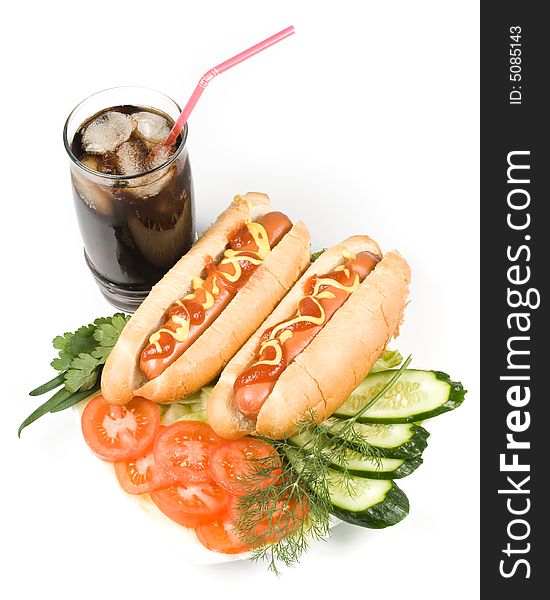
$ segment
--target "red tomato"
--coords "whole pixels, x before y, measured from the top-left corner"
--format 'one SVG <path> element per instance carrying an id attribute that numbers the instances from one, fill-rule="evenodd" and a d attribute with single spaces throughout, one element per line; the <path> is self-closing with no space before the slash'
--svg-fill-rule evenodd
<path id="1" fill-rule="evenodd" d="M 256 487 L 258 489 L 275 482 L 280 473 L 281 463 L 277 452 L 270 444 L 254 438 L 248 437 L 242 439 L 225 442 L 212 450 L 210 461 L 210 471 L 215 482 L 233 495 L 243 495 L 248 493 Z M 265 475 L 259 470 L 255 475 L 255 469 L 266 469 Z"/>
<path id="2" fill-rule="evenodd" d="M 213 483 L 207 482 L 200 483 L 179 483 L 171 487 L 150 493 L 152 500 L 161 511 L 172 520 L 184 526 L 193 528 L 200 524 L 209 523 L 215 520 L 226 511 L 228 495 L 225 491 Z"/>
<path id="3" fill-rule="evenodd" d="M 258 524 L 254 530 L 255 535 L 260 536 L 260 545 L 263 543 L 275 543 L 286 534 L 295 530 L 302 524 L 306 515 L 309 510 L 309 502 L 305 496 L 298 500 L 294 497 L 287 501 L 282 500 L 277 503 L 279 507 L 272 515 L 264 517 Z"/>
<path id="4" fill-rule="evenodd" d="M 114 464 L 115 473 L 122 488 L 129 494 L 142 494 L 165 488 L 174 484 L 174 479 L 167 474 L 160 470 L 155 462 L 152 447 L 146 454 L 138 458 L 122 462 L 118 462 Z M 159 432 L 166 427 L 160 426 Z"/>
<path id="5" fill-rule="evenodd" d="M 223 516 L 217 520 L 207 524 L 198 525 L 195 531 L 200 542 L 208 549 L 217 552 L 229 554 L 236 554 L 247 551 L 249 549 L 241 539 L 234 526 L 233 522 L 235 515 L 235 505 L 238 499 L 235 497 L 230 497 L 229 504 L 229 508 Z"/>
<path id="6" fill-rule="evenodd" d="M 238 518 L 238 509 L 239 498 L 235 496 L 230 496 L 226 512 L 214 522 L 204 525 L 199 525 L 196 529 L 196 533 L 199 540 L 204 546 L 211 550 L 223 553 L 234 554 L 250 550 L 252 548 L 244 543 L 241 536 L 238 532 L 235 524 Z M 303 497 L 299 502 L 294 498 L 287 502 L 283 501 L 278 502 L 280 507 L 270 516 L 266 515 L 251 530 L 246 532 L 245 536 L 257 537 L 257 545 L 276 543 L 284 534 L 294 530 L 301 525 L 309 509 L 307 498 Z"/>
<path id="7" fill-rule="evenodd" d="M 208 467 L 211 451 L 214 445 L 222 441 L 207 424 L 196 421 L 180 421 L 174 423 L 159 433 L 154 443 L 154 457 L 160 468 L 179 482 L 200 482 L 212 480 Z"/>
<path id="8" fill-rule="evenodd" d="M 98 395 L 89 402 L 82 415 L 82 429 L 85 440 L 93 452 L 100 458 L 106 461 L 115 462 L 136 458 L 143 455 L 151 446 L 160 426 L 160 417 L 157 405 L 151 401 L 138 397 L 133 398 L 126 406 L 111 405 L 106 402 L 102 396 Z"/>

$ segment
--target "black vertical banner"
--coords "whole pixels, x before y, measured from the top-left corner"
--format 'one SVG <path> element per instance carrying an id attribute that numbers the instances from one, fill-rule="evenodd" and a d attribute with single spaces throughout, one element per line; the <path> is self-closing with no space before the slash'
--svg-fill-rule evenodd
<path id="1" fill-rule="evenodd" d="M 481 381 L 481 568 L 482 598 L 515 599 L 548 597 L 550 567 L 547 536 L 550 507 L 550 497 L 544 490 L 550 482 L 550 359 L 550 328 L 547 317 L 550 246 L 550 229 L 544 217 L 550 205 L 550 41 L 545 1 L 482 2 L 481 17 Z"/>

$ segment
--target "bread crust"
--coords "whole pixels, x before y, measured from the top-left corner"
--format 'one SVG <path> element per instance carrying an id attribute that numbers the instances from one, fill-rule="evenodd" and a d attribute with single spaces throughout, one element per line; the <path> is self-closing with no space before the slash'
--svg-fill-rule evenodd
<path id="1" fill-rule="evenodd" d="M 410 269 L 404 258 L 396 252 L 389 252 L 301 354 L 283 372 L 261 410 L 256 421 L 244 417 L 236 408 L 233 397 L 233 386 L 236 379 L 253 361 L 263 331 L 293 314 L 303 293 L 303 284 L 312 275 L 329 271 L 346 261 L 341 254 L 344 249 L 354 254 L 364 249 L 382 255 L 377 243 L 366 236 L 353 236 L 322 254 L 311 266 L 274 311 L 225 368 L 209 399 L 207 409 L 209 422 L 218 435 L 232 439 L 256 432 L 272 439 L 281 439 L 294 434 L 300 416 L 310 412 L 320 422 L 329 416 L 340 406 L 370 370 L 392 337 L 397 335 L 407 298 L 410 279 Z"/>
<path id="2" fill-rule="evenodd" d="M 107 401 L 113 404 L 126 404 L 133 396 L 139 395 L 161 403 L 174 402 L 195 391 L 213 379 L 221 370 L 234 353 L 258 326 L 304 270 L 309 262 L 309 247 L 310 235 L 303 222 L 297 222 L 273 250 L 218 318 L 184 353 L 157 378 L 148 381 L 141 372 L 139 366 L 140 353 L 152 333 L 160 327 L 168 306 L 191 291 L 191 280 L 203 271 L 211 256 L 215 261 L 223 254 L 229 235 L 249 219 L 255 220 L 272 210 L 268 195 L 259 193 L 249 193 L 236 198 L 194 245 L 155 286 L 124 329 L 109 357 L 102 374 L 102 392 Z"/>

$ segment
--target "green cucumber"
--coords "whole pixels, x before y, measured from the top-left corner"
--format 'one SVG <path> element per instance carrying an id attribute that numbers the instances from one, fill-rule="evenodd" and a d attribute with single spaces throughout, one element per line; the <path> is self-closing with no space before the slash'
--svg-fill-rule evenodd
<path id="1" fill-rule="evenodd" d="M 403 491 L 390 479 L 372 479 L 350 475 L 346 476 L 336 470 L 328 469 L 327 482 L 332 507 L 331 512 L 341 520 L 367 528 L 381 529 L 396 524 L 405 518 L 409 511 L 409 502 Z M 300 451 L 291 445 L 286 451 L 286 457 L 299 474 L 303 468 L 303 459 L 300 455 Z"/>
<path id="2" fill-rule="evenodd" d="M 418 422 L 457 408 L 463 402 L 466 391 L 460 382 L 451 381 L 447 374 L 437 371 L 405 370 L 399 379 L 390 390 L 362 415 L 357 420 L 362 423 L 379 423 L 388 424 Z M 340 419 L 347 419 L 356 415 L 388 382 L 395 373 L 393 369 L 372 374 L 366 377 L 354 391 L 347 400 L 333 415 Z"/>
<path id="3" fill-rule="evenodd" d="M 419 456 L 406 460 L 403 458 L 386 458 L 379 456 L 371 457 L 367 457 L 351 449 L 344 449 L 344 455 L 343 460 L 338 462 L 334 461 L 330 463 L 331 468 L 336 471 L 341 471 L 345 469 L 350 475 L 359 477 L 375 479 L 399 479 L 407 476 L 422 464 L 422 460 Z M 308 445 L 312 438 L 311 433 L 305 432 L 287 440 L 290 444 L 307 451 Z"/>
<path id="4" fill-rule="evenodd" d="M 428 431 L 416 423 L 392 424 L 371 424 L 355 423 L 352 428 L 368 443 L 377 448 L 381 456 L 388 458 L 412 458 L 421 455 L 427 446 L 427 439 L 430 435 Z M 339 419 L 329 419 L 324 423 L 336 432 L 346 425 L 346 421 Z M 356 449 L 352 444 L 348 444 L 352 449 Z"/>
<path id="5" fill-rule="evenodd" d="M 336 472 L 331 472 L 329 476 L 329 486 L 332 505 L 332 513 L 337 517 L 346 522 L 368 528 L 379 529 L 394 525 L 404 519 L 409 511 L 409 502 L 404 492 L 392 480 L 376 480 L 357 477 L 344 478 Z"/>

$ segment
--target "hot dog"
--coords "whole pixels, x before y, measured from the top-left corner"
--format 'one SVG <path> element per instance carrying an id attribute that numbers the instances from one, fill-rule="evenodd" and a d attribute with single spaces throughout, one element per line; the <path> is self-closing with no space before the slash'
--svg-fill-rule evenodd
<path id="1" fill-rule="evenodd" d="M 408 293 L 410 271 L 407 262 L 396 252 L 382 253 L 376 242 L 365 236 L 353 236 L 322 254 L 309 268 L 257 331 L 226 366 L 208 401 L 208 420 L 218 435 L 233 439 L 255 432 L 274 439 L 284 438 L 295 433 L 299 421 L 309 415 L 320 421 L 331 415 L 347 398 L 369 371 L 392 337 L 397 335 Z"/>
<path id="2" fill-rule="evenodd" d="M 278 378 L 284 369 L 304 350 L 351 294 L 374 268 L 381 258 L 368 251 L 363 251 L 329 273 L 318 276 L 314 275 L 306 283 L 303 296 L 299 303 L 295 315 L 266 330 L 262 335 L 257 361 L 237 378 L 234 385 L 234 395 L 237 408 L 247 418 L 257 418 L 260 409 L 273 389 Z"/>
<path id="3" fill-rule="evenodd" d="M 194 392 L 217 376 L 223 367 L 254 331 L 305 269 L 309 260 L 309 233 L 303 223 L 292 224 L 286 215 L 272 210 L 267 195 L 250 193 L 236 198 L 233 203 L 201 237 L 192 248 L 157 284 L 126 326 L 107 360 L 102 377 L 102 393 L 110 404 L 126 404 L 135 394 L 160 403 L 175 402 Z"/>
<path id="4" fill-rule="evenodd" d="M 140 366 L 142 372 L 149 380 L 159 376 L 164 370 L 185 352 L 220 314 L 263 261 L 267 255 L 292 228 L 292 223 L 285 214 L 278 212 L 272 212 L 260 217 L 255 223 L 248 223 L 239 228 L 231 237 L 223 257 L 218 264 L 211 263 L 206 267 L 206 279 L 198 277 L 193 280 L 194 291 L 171 305 L 167 314 L 168 319 L 161 328 L 151 335 L 149 343 L 141 353 Z"/>

